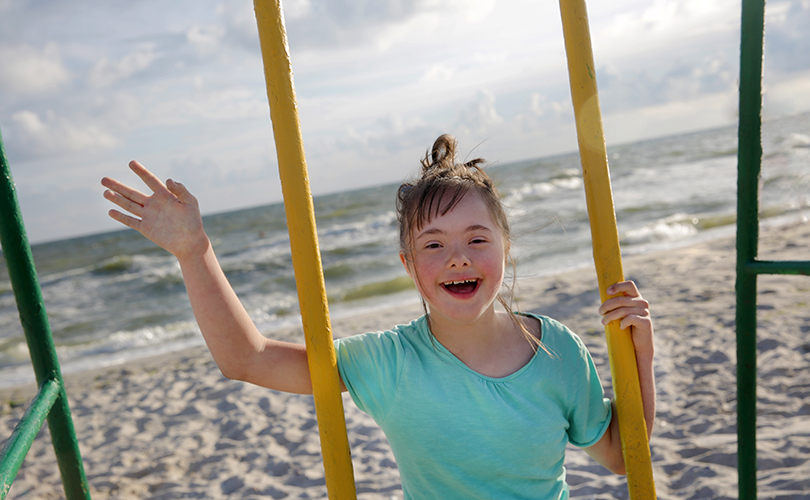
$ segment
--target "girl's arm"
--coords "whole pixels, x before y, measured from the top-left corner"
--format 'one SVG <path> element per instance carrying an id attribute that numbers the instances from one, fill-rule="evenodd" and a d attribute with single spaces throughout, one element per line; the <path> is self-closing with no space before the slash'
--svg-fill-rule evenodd
<path id="1" fill-rule="evenodd" d="M 165 184 L 139 163 L 134 160 L 128 165 L 154 193 L 148 196 L 113 179 L 105 178 L 100 182 L 107 188 L 104 197 L 133 215 L 128 215 L 116 210 L 110 210 L 109 215 L 114 219 L 138 231 L 146 237 L 171 253 L 178 259 L 194 314 L 206 343 L 223 375 L 285 392 L 312 393 L 305 346 L 296 344 L 269 340 L 258 331 L 227 280 L 217 260 L 210 242 L 204 231 L 197 201 L 183 185 L 169 180 Z"/>
<path id="2" fill-rule="evenodd" d="M 639 381 L 648 440 L 651 436 L 654 424 L 656 399 L 653 365 L 654 346 L 653 341 L 653 327 L 649 309 L 649 303 L 643 299 L 636 286 L 631 280 L 612 285 L 607 290 L 608 295 L 623 294 L 623 295 L 606 300 L 599 309 L 603 325 L 619 319 L 622 330 L 629 329 L 633 340 L 638 370 Z M 621 440 L 616 409 L 614 401 L 611 422 L 603 437 L 594 445 L 585 449 L 588 454 L 615 474 L 625 474 L 626 470 L 621 447 Z"/>

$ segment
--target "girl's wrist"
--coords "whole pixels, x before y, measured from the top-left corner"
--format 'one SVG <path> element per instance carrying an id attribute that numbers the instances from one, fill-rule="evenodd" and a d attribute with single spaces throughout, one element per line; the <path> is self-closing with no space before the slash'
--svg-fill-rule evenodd
<path id="1" fill-rule="evenodd" d="M 198 260 L 204 258 L 207 252 L 212 249 L 212 245 L 207 235 L 203 232 L 195 241 L 185 247 L 182 252 L 175 253 L 175 256 L 178 260 L 181 266 Z"/>
<path id="2" fill-rule="evenodd" d="M 642 363 L 647 363 L 652 364 L 654 356 L 654 350 L 651 346 L 650 348 L 641 349 L 641 350 L 637 349 L 635 351 L 637 363 L 641 364 Z"/>

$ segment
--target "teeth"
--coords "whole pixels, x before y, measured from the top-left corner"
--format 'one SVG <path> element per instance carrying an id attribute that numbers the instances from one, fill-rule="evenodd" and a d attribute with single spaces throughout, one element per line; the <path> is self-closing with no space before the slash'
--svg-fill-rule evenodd
<path id="1" fill-rule="evenodd" d="M 473 280 L 454 281 L 450 282 L 446 282 L 445 285 L 459 285 L 469 283 L 474 283 L 478 280 L 471 279 Z"/>

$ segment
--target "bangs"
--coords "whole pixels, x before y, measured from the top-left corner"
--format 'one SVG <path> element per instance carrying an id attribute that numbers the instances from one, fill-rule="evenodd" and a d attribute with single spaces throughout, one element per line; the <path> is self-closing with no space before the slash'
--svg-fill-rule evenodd
<path id="1" fill-rule="evenodd" d="M 442 182 L 436 182 L 437 178 L 434 182 L 424 183 L 432 185 L 425 185 L 421 191 L 419 198 L 419 202 L 415 205 L 416 208 L 410 216 L 412 227 L 417 230 L 421 230 L 425 225 L 430 223 L 434 218 L 442 216 L 453 210 L 464 197 L 469 192 L 475 187 L 474 184 L 463 182 L 456 182 L 448 183 L 446 179 Z"/>

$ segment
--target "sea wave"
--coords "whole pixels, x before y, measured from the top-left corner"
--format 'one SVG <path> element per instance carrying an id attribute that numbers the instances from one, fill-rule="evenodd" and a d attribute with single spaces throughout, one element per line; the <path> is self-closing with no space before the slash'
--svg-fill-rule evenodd
<path id="1" fill-rule="evenodd" d="M 620 237 L 620 243 L 623 245 L 638 245 L 653 242 L 672 240 L 679 239 L 691 236 L 697 233 L 695 219 L 686 214 L 678 213 L 671 216 L 646 224 L 641 227 L 625 231 Z"/>
<path id="2" fill-rule="evenodd" d="M 330 302 L 348 302 L 371 298 L 378 296 L 388 295 L 415 289 L 413 282 L 408 276 L 399 276 L 394 278 L 352 286 L 336 290 L 330 293 L 328 297 Z"/>
<path id="3" fill-rule="evenodd" d="M 581 176 L 565 176 L 534 183 L 526 184 L 518 188 L 507 191 L 504 195 L 504 203 L 508 206 L 514 206 L 524 201 L 544 198 L 557 191 L 564 190 L 573 190 L 580 189 L 583 183 Z"/>

